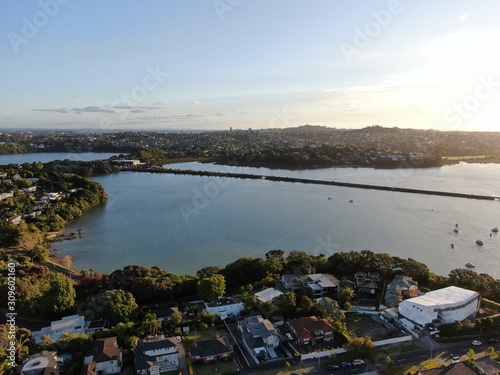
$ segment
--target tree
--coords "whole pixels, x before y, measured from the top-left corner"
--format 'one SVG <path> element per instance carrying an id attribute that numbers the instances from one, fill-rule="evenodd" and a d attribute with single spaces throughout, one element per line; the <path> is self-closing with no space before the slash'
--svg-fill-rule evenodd
<path id="1" fill-rule="evenodd" d="M 221 268 L 217 266 L 207 266 L 209 267 L 205 267 L 197 271 L 196 276 L 197 276 L 201 278 L 206 278 L 218 273 L 221 271 Z"/>
<path id="2" fill-rule="evenodd" d="M 87 319 L 97 319 L 101 318 L 109 321 L 112 326 L 113 326 L 121 322 L 126 323 L 134 320 L 137 312 L 138 306 L 132 294 L 122 290 L 113 289 L 104 291 L 94 296 L 89 297 L 81 309 Z"/>
<path id="3" fill-rule="evenodd" d="M 340 321 L 345 319 L 345 315 L 342 312 L 339 306 L 337 301 L 335 301 L 328 297 L 324 297 L 321 301 L 316 304 L 318 310 L 320 315 L 324 318 L 336 320 Z"/>
<path id="4" fill-rule="evenodd" d="M 202 279 L 198 282 L 197 287 L 198 294 L 202 299 L 206 301 L 210 301 L 215 299 L 224 295 L 226 287 L 226 281 L 224 276 L 219 274 L 215 274 L 211 276 Z"/>
<path id="5" fill-rule="evenodd" d="M 285 292 L 273 300 L 273 304 L 277 307 L 282 314 L 288 316 L 294 313 L 296 308 L 296 297 L 295 293 L 291 292 Z"/>
<path id="6" fill-rule="evenodd" d="M 147 336 L 148 335 L 156 335 L 162 326 L 161 322 L 159 322 L 158 323 L 156 314 L 151 313 L 147 313 L 144 318 L 141 324 L 141 328 Z"/>
<path id="7" fill-rule="evenodd" d="M 371 358 L 374 354 L 375 346 L 373 342 L 370 337 L 352 337 L 345 346 L 346 351 L 350 353 L 355 357 Z"/>
<path id="8" fill-rule="evenodd" d="M 63 312 L 74 306 L 75 302 L 76 294 L 73 284 L 67 277 L 60 273 L 52 273 L 49 278 L 49 286 L 40 300 L 42 312 L 46 317 L 51 317 L 53 313 L 58 314 Z"/>

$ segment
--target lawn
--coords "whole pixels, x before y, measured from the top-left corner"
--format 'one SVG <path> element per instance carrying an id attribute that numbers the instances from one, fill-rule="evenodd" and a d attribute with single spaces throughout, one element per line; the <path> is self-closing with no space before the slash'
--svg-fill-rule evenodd
<path id="1" fill-rule="evenodd" d="M 197 364 L 193 366 L 194 371 L 196 375 L 203 375 L 226 374 L 232 374 L 238 372 L 238 367 L 233 361 L 225 362 L 221 361 L 216 363 L 210 364 L 204 365 L 206 364 Z"/>
<path id="2" fill-rule="evenodd" d="M 387 330 L 384 326 L 377 323 L 371 319 L 369 315 L 346 314 L 345 322 L 349 331 L 358 337 L 367 336 L 371 337 L 373 341 L 385 339 L 389 338 L 394 337 L 392 333 Z"/>
<path id="3" fill-rule="evenodd" d="M 230 334 L 227 330 L 223 329 L 218 329 L 211 327 L 211 328 L 201 331 L 194 332 L 190 332 L 190 334 L 186 336 L 185 337 L 192 342 L 196 339 L 196 340 L 200 341 L 212 339 L 217 337 L 218 335 L 219 337 L 226 336 L 230 336 Z"/>

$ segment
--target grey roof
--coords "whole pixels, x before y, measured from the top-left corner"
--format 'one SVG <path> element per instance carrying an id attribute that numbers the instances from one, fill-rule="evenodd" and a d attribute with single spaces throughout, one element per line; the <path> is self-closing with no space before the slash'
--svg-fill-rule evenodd
<path id="1" fill-rule="evenodd" d="M 213 339 L 204 341 L 197 342 L 191 345 L 190 352 L 191 356 L 204 358 L 206 357 L 215 356 L 226 353 L 231 353 L 232 351 L 231 347 L 226 337 L 221 337 Z"/>

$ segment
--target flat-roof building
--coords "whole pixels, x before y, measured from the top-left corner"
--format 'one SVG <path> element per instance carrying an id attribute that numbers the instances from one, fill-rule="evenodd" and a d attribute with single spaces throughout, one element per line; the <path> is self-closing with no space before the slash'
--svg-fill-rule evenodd
<path id="1" fill-rule="evenodd" d="M 474 317 L 477 312 L 479 307 L 480 297 L 479 293 L 458 287 L 454 286 L 445 288 L 430 292 L 420 296 L 402 301 L 399 305 L 399 313 L 406 318 L 414 323 L 423 327 L 427 324 L 434 323 L 451 323 L 455 321 L 462 321 L 468 318 Z"/>

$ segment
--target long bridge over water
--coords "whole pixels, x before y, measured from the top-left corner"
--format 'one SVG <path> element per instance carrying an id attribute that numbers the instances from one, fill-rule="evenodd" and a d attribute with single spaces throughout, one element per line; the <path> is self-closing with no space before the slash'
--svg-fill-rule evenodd
<path id="1" fill-rule="evenodd" d="M 500 201 L 500 196 L 471 194 L 433 190 L 406 188 L 377 185 L 321 180 L 307 179 L 291 177 L 273 176 L 224 172 L 189 170 L 185 170 L 165 168 L 138 168 L 130 167 L 120 169 L 123 171 L 176 174 L 202 176 L 233 178 L 261 180 L 277 181 L 284 182 L 310 184 L 347 187 L 352 188 L 375 190 L 398 192 L 404 193 L 421 194 L 440 196 L 481 200 Z"/>

